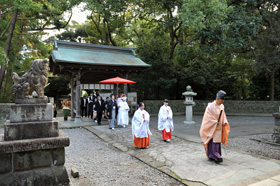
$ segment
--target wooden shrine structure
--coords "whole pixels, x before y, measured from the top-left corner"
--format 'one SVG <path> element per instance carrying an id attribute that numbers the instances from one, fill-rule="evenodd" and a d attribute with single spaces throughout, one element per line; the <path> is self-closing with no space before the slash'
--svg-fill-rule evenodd
<path id="1" fill-rule="evenodd" d="M 71 117 L 75 119 L 75 123 L 81 123 L 80 108 L 80 84 L 88 84 L 97 83 L 102 80 L 119 76 L 127 79 L 130 73 L 140 72 L 151 66 L 138 58 L 137 58 L 133 48 L 116 47 L 104 45 L 89 44 L 65 41 L 53 40 L 54 44 L 53 50 L 51 51 L 49 59 L 50 63 L 50 71 L 54 74 L 63 74 L 68 77 L 71 85 Z M 124 88 L 124 92 L 127 93 L 127 86 L 125 83 Z"/>

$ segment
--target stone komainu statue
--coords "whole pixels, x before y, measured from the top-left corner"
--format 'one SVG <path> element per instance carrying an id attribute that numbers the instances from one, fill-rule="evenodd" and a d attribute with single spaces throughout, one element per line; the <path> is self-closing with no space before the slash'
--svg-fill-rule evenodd
<path id="1" fill-rule="evenodd" d="M 48 59 L 38 59 L 34 60 L 30 69 L 30 70 L 20 77 L 19 77 L 17 73 L 13 72 L 13 76 L 12 78 L 15 84 L 11 87 L 12 91 L 12 95 L 17 99 L 24 99 L 26 95 L 31 95 L 34 90 L 37 93 L 39 98 L 43 98 L 44 96 L 44 87 L 47 83 L 48 79 L 49 61 Z"/>

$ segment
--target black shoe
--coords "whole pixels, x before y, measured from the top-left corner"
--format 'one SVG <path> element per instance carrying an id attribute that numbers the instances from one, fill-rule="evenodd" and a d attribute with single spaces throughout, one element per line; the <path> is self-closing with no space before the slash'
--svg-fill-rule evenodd
<path id="1" fill-rule="evenodd" d="M 215 159 L 209 158 L 207 159 L 210 161 L 215 161 Z"/>
<path id="2" fill-rule="evenodd" d="M 219 159 L 215 159 L 216 164 L 217 163 L 219 163 L 223 162 L 223 159 L 222 158 L 217 158 Z"/>

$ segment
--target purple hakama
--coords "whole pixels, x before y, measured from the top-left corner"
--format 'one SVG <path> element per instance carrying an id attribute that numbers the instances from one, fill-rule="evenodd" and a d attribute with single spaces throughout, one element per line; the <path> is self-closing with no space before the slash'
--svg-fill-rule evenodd
<path id="1" fill-rule="evenodd" d="M 221 143 L 213 143 L 213 139 L 211 139 L 208 144 L 207 146 L 208 150 L 207 148 L 208 152 L 208 158 L 216 160 L 216 159 L 221 158 Z"/>

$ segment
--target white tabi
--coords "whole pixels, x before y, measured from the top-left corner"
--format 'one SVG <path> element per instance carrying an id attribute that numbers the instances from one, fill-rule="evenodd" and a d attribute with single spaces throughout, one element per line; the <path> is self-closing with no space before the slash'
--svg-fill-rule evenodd
<path id="1" fill-rule="evenodd" d="M 160 109 L 158 115 L 158 129 L 162 131 L 163 131 L 165 128 L 166 132 L 170 132 L 170 130 L 172 131 L 174 130 L 173 119 L 173 113 L 170 107 L 168 106 L 163 105 Z M 168 120 L 167 118 L 168 116 Z"/>
<path id="2" fill-rule="evenodd" d="M 149 113 L 144 110 L 145 109 L 141 110 L 140 107 L 134 114 L 133 118 L 132 119 L 132 138 L 134 141 L 134 135 L 137 138 L 143 138 L 148 137 L 148 133 L 150 135 L 152 135 L 152 134 L 149 128 L 149 123 L 150 117 Z M 145 123 L 144 121 L 145 119 Z"/>
<path id="3" fill-rule="evenodd" d="M 129 107 L 126 101 L 122 101 L 117 105 L 119 106 L 118 113 L 118 125 L 122 125 L 124 128 L 126 124 L 127 126 L 129 122 L 129 114 L 128 116 Z"/>

